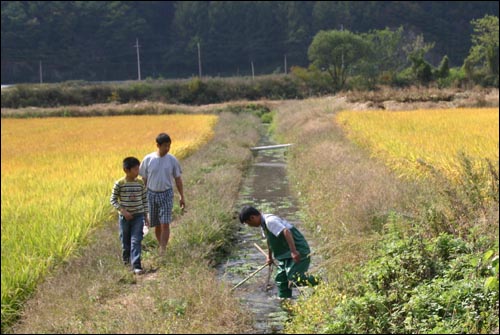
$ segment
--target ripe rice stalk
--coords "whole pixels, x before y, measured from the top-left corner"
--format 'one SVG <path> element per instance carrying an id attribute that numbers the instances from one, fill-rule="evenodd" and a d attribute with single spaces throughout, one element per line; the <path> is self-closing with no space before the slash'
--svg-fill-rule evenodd
<path id="1" fill-rule="evenodd" d="M 128 156 L 134 156 L 141 160 L 147 154 L 156 150 L 155 138 L 161 132 L 167 132 L 172 138 L 171 153 L 182 159 L 211 139 L 217 115 L 145 115 L 137 116 L 25 119 L 1 119 L 1 189 L 2 195 L 1 204 L 2 280 L 2 320 L 7 322 L 22 301 L 30 295 L 39 279 L 54 265 L 67 258 L 97 225 L 109 219 L 114 212 L 109 202 L 113 182 L 124 175 L 121 161 Z"/>
<path id="2" fill-rule="evenodd" d="M 499 108 L 465 108 L 458 109 L 421 110 L 391 112 L 393 111 L 346 111 L 339 113 L 336 117 L 336 122 L 345 128 L 349 137 L 355 142 L 367 148 L 373 155 L 383 160 L 402 177 L 416 178 L 426 176 L 426 169 L 422 169 L 418 161 L 423 161 L 439 170 L 453 180 L 460 178 L 462 168 L 459 157 L 461 152 L 473 160 L 475 169 L 487 169 L 487 160 L 498 163 L 499 133 Z"/>

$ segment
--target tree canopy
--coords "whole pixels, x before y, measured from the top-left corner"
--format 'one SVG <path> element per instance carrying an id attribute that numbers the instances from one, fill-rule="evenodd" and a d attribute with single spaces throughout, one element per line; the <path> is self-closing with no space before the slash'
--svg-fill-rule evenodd
<path id="1" fill-rule="evenodd" d="M 335 89 L 339 90 L 343 88 L 345 84 L 348 72 L 352 72 L 357 65 L 370 56 L 370 47 L 369 43 L 359 36 L 348 31 L 320 31 L 314 38 L 308 51 L 308 56 L 313 65 L 320 69 L 324 69 L 330 74 Z"/>
<path id="2" fill-rule="evenodd" d="M 483 18 L 477 20 L 473 20 L 472 24 L 474 28 L 474 32 L 472 36 L 472 46 L 469 54 L 465 61 L 464 66 L 466 72 L 469 78 L 474 80 L 478 76 L 482 76 L 486 82 L 486 84 L 492 84 L 498 86 L 499 66 L 499 21 L 498 16 L 492 16 L 488 15 Z"/>

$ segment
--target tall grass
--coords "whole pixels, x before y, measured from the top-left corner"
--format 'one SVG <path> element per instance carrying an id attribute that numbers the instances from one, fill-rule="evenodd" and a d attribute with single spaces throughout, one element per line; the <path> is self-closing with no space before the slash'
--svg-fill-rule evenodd
<path id="1" fill-rule="evenodd" d="M 348 107 L 344 101 L 335 99 L 311 99 L 298 102 L 283 103 L 278 110 L 276 117 L 277 126 L 276 131 L 285 141 L 295 143 L 290 151 L 288 165 L 294 189 L 298 193 L 302 211 L 305 216 L 304 223 L 316 233 L 318 239 L 323 242 L 318 253 L 322 254 L 329 269 L 329 276 L 340 278 L 343 265 L 361 262 L 369 255 L 365 249 L 369 245 L 369 241 L 377 238 L 373 231 L 380 230 L 383 221 L 392 210 L 407 212 L 404 201 L 413 196 L 407 185 L 403 185 L 381 162 L 369 161 L 364 153 L 359 151 L 356 146 L 344 137 L 341 128 L 332 121 L 332 115 Z M 308 162 L 306 167 L 303 162 Z"/>
<path id="2" fill-rule="evenodd" d="M 156 150 L 155 138 L 159 132 L 168 132 L 173 140 L 171 152 L 179 158 L 183 158 L 195 151 L 213 136 L 213 127 L 218 118 L 213 115 L 169 115 L 165 116 L 149 116 L 86 118 L 15 119 L 1 119 L 2 140 L 1 185 L 2 199 L 1 228 L 2 238 L 2 323 L 11 321 L 22 303 L 33 291 L 36 285 L 50 267 L 68 258 L 98 223 L 110 218 L 109 198 L 112 182 L 123 175 L 121 163 L 125 156 L 135 156 L 141 159 L 148 153 Z"/>
<path id="3" fill-rule="evenodd" d="M 382 121 L 369 124 L 363 117 L 373 112 L 349 112 L 365 126 L 354 144 L 350 141 L 341 125 L 333 121 L 339 112 L 359 107 L 337 98 L 286 103 L 278 108 L 276 130 L 284 141 L 295 143 L 288 157 L 292 184 L 300 199 L 304 221 L 313 231 L 321 246 L 316 252 L 322 255 L 326 281 L 308 297 L 300 297 L 298 304 L 289 308 L 295 316 L 285 329 L 292 333 L 415 333 L 497 332 L 498 328 L 498 196 L 493 196 L 494 190 L 498 190 L 498 158 L 485 165 L 491 178 L 484 180 L 469 158 L 475 151 L 466 151 L 467 155 L 457 155 L 456 149 L 445 151 L 441 156 L 456 161 L 462 174 L 451 183 L 446 164 L 433 169 L 434 165 L 428 164 L 426 178 L 398 178 L 402 173 L 388 167 L 395 162 L 387 159 L 387 151 L 409 153 L 421 144 L 431 154 L 446 143 L 459 140 L 462 129 L 477 129 L 480 148 L 476 148 L 478 139 L 469 137 L 462 145 L 466 148 L 485 149 L 494 156 L 498 146 L 498 109 L 486 123 L 480 111 L 477 118 L 470 116 L 465 124 L 459 122 L 461 113 L 441 111 L 441 117 L 450 116 L 451 122 L 437 123 L 441 118 L 425 118 L 436 114 L 417 114 L 427 122 L 427 127 L 419 126 L 415 119 L 402 121 L 395 112 L 377 112 Z M 419 142 L 404 146 L 398 142 L 405 133 L 401 130 L 411 130 Z M 488 185 L 489 192 L 479 192 L 480 185 Z M 406 169 L 406 174 L 416 174 L 419 170 Z M 411 117 L 413 112 L 404 112 L 402 116 Z M 481 142 L 485 134 L 490 140 Z M 411 157 L 401 160 L 407 164 Z M 476 121 L 485 127 L 475 125 Z"/>

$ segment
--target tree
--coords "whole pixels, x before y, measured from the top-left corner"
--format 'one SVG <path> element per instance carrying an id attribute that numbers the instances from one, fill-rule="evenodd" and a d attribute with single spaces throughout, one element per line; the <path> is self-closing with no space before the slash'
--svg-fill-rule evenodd
<path id="1" fill-rule="evenodd" d="M 342 31 L 332 30 L 330 31 L 320 31 L 314 38 L 308 50 L 308 57 L 312 64 L 323 71 L 327 71 L 331 77 L 335 90 L 340 90 L 344 87 L 347 77 L 355 72 L 355 67 L 360 64 L 369 56 L 371 51 L 369 42 L 365 40 L 360 36 L 346 30 Z"/>
<path id="2" fill-rule="evenodd" d="M 407 56 L 404 51 L 404 39 L 403 37 L 404 29 L 402 26 L 397 29 L 392 29 L 386 28 L 383 30 L 374 30 L 366 34 L 361 35 L 372 43 L 373 55 L 369 61 L 371 63 L 373 70 L 373 75 L 378 77 L 380 82 L 385 83 L 391 83 L 399 72 L 407 66 L 408 62 Z"/>
<path id="3" fill-rule="evenodd" d="M 450 71 L 449 63 L 449 59 L 447 55 L 445 55 L 442 60 L 437 70 L 436 71 L 436 78 L 445 78 L 449 75 Z"/>
<path id="4" fill-rule="evenodd" d="M 314 2 L 294 1 L 283 1 L 280 6 L 280 14 L 278 17 L 284 21 L 282 25 L 284 28 L 284 42 L 285 52 L 288 58 L 290 64 L 299 65 L 303 65 L 307 64 L 307 48 L 311 41 L 313 36 L 313 32 L 311 28 L 311 18 Z"/>
<path id="5" fill-rule="evenodd" d="M 474 81 L 479 81 L 485 84 L 498 86 L 499 80 L 499 19 L 495 16 L 487 15 L 481 19 L 471 21 L 474 31 L 472 37 L 472 46 L 468 56 L 465 60 L 463 65 L 467 78 Z"/>
<path id="6" fill-rule="evenodd" d="M 427 53 L 434 47 L 434 43 L 425 43 L 422 35 L 418 35 L 415 40 L 404 48 L 405 52 L 407 52 L 408 58 L 411 63 L 411 70 L 414 76 L 420 83 L 425 85 L 429 83 L 433 78 L 432 77 L 433 68 L 424 58 Z"/>
<path id="7" fill-rule="evenodd" d="M 208 40 L 209 26 L 209 3 L 206 1 L 179 1 L 175 3 L 175 13 L 169 30 L 171 46 L 163 57 L 164 61 L 167 65 L 168 72 L 170 76 L 179 77 L 183 73 L 189 73 L 194 74 L 198 72 L 197 55 L 197 44 L 200 43 L 203 51 L 203 59 L 206 59 L 206 44 Z"/>

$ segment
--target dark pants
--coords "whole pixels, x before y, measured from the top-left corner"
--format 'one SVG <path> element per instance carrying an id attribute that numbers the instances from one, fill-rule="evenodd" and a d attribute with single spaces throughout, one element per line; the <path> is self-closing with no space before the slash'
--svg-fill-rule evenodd
<path id="1" fill-rule="evenodd" d="M 290 298 L 292 295 L 292 290 L 289 281 L 298 286 L 314 286 L 318 284 L 318 279 L 311 275 L 305 275 L 308 269 L 310 264 L 310 257 L 304 257 L 299 263 L 295 263 L 292 258 L 281 260 L 278 261 L 277 276 L 276 274 L 275 280 L 279 290 L 279 298 Z"/>

